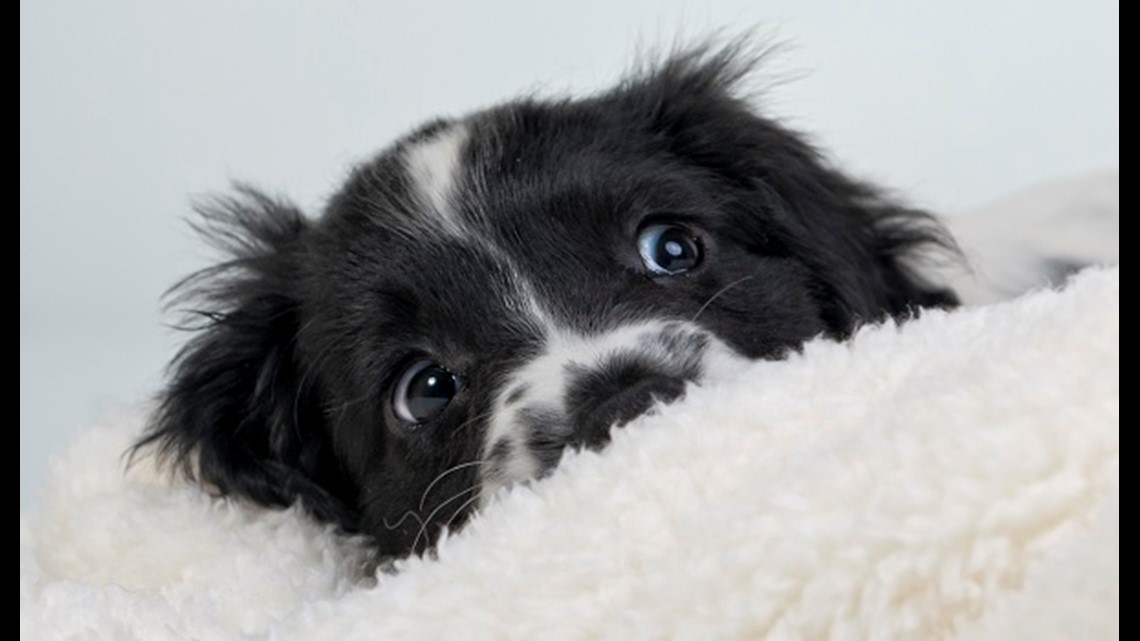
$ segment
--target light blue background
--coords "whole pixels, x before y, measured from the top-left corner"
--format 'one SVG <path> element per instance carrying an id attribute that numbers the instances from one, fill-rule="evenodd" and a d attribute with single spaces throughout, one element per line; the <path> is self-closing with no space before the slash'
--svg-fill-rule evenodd
<path id="1" fill-rule="evenodd" d="M 316 211 L 351 165 L 433 114 L 459 114 L 529 90 L 585 92 L 614 81 L 640 45 L 671 42 L 674 34 L 756 25 L 789 44 L 760 78 L 772 84 L 764 100 L 770 112 L 815 135 L 843 165 L 861 176 L 877 179 L 940 212 L 960 211 L 1032 183 L 1077 171 L 1119 164 L 1118 7 L 1114 1 L 1060 2 L 812 2 L 808 1 L 626 2 L 595 0 L 567 2 L 298 2 L 290 1 L 100 2 L 51 0 L 21 3 L 20 150 L 20 445 L 21 505 L 26 507 L 44 476 L 49 456 L 103 413 L 151 394 L 180 337 L 163 326 L 157 303 L 164 289 L 210 256 L 184 225 L 190 197 L 225 188 L 230 179 L 250 180 Z"/>

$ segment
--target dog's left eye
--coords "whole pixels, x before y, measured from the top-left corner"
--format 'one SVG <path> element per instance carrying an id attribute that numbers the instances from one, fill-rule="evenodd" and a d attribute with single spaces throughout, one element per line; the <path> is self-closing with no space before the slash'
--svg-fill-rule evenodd
<path id="1" fill-rule="evenodd" d="M 404 372 L 395 387 L 392 406 L 397 419 L 408 425 L 417 425 L 433 418 L 442 412 L 459 391 L 460 383 L 458 377 L 431 360 L 422 359 L 412 363 Z"/>
<path id="2" fill-rule="evenodd" d="M 638 240 L 638 248 L 643 262 L 654 274 L 676 275 L 690 270 L 698 265 L 702 256 L 701 246 L 697 239 L 687 230 L 681 226 L 668 224 L 653 224 L 640 229 Z"/>

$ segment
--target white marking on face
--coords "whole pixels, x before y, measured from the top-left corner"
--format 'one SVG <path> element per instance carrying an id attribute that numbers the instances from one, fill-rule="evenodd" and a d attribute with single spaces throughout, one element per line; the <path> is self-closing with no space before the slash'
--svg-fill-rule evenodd
<path id="1" fill-rule="evenodd" d="M 484 238 L 482 249 L 493 256 L 506 272 L 509 291 L 503 294 L 503 303 L 517 318 L 533 328 L 535 332 L 545 336 L 554 330 L 555 324 L 548 313 L 539 304 L 537 291 L 529 279 L 525 277 L 511 256 L 493 243 L 490 239 Z"/>
<path id="2" fill-rule="evenodd" d="M 413 184 L 421 211 L 414 212 L 432 226 L 456 237 L 464 237 L 469 234 L 458 214 L 454 199 L 461 165 L 460 160 L 462 151 L 468 137 L 468 128 L 462 124 L 456 124 L 410 146 L 405 152 L 406 167 Z"/>
<path id="3" fill-rule="evenodd" d="M 502 268 L 506 277 L 505 289 L 498 293 L 505 307 L 518 319 L 541 333 L 551 324 L 548 314 L 539 306 L 535 288 L 523 274 L 510 254 L 502 249 L 485 227 L 488 223 L 484 214 L 475 213 L 476 221 L 464 220 L 459 213 L 457 204 L 460 188 L 469 192 L 470 202 L 476 207 L 479 201 L 478 192 L 485 188 L 477 166 L 463 166 L 462 153 L 470 134 L 467 124 L 459 122 L 409 146 L 404 153 L 405 166 L 413 185 L 414 202 L 410 204 L 410 228 L 402 231 L 414 231 L 428 237 L 438 236 L 441 232 L 446 236 L 464 240 L 490 255 Z"/>
<path id="4" fill-rule="evenodd" d="M 604 333 L 586 336 L 563 330 L 549 323 L 545 324 L 545 348 L 542 353 L 516 370 L 502 386 L 495 399 L 484 442 L 482 474 L 481 504 L 485 504 L 496 490 L 513 482 L 534 478 L 542 471 L 540 463 L 529 449 L 527 426 L 521 415 L 530 412 L 556 417 L 549 426 L 553 437 L 569 439 L 574 426 L 569 424 L 566 397 L 575 376 L 571 372 L 595 371 L 606 366 L 614 357 L 630 355 L 645 363 L 656 365 L 664 375 L 697 358 L 700 379 L 712 373 L 729 371 L 748 361 L 706 330 L 691 322 L 672 320 L 652 320 L 623 325 Z M 670 347 L 664 338 L 671 335 L 703 338 L 700 348 Z M 505 460 L 493 460 L 492 452 L 499 443 L 509 443 L 509 454 Z"/>
<path id="5" fill-rule="evenodd" d="M 411 230 L 430 235 L 445 235 L 476 244 L 503 268 L 502 290 L 486 294 L 501 296 L 505 307 L 515 319 L 543 338 L 544 352 L 513 372 L 493 401 L 482 453 L 480 503 L 484 505 L 499 487 L 534 478 L 549 468 L 550 460 L 540 461 L 532 450 L 533 426 L 543 426 L 542 438 L 549 438 L 554 446 L 573 437 L 565 397 L 578 372 L 593 371 L 606 366 L 615 356 L 628 355 L 652 366 L 659 366 L 663 375 L 673 375 L 682 365 L 700 361 L 691 369 L 696 377 L 723 363 L 739 359 L 731 348 L 692 322 L 672 320 L 651 320 L 626 324 L 604 333 L 585 335 L 562 328 L 540 302 L 544 296 L 526 276 L 509 252 L 481 227 L 479 210 L 473 210 L 476 220 L 469 222 L 461 218 L 456 201 L 460 187 L 469 191 L 475 205 L 483 183 L 477 167 L 463 168 L 462 153 L 470 132 L 465 124 L 455 124 L 405 148 L 404 159 L 415 201 L 410 213 Z M 671 334 L 702 337 L 700 348 L 669 348 L 667 336 Z"/>

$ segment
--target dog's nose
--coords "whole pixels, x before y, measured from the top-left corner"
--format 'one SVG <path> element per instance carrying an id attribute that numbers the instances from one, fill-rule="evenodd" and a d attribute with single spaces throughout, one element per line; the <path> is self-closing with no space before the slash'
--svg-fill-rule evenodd
<path id="1" fill-rule="evenodd" d="M 581 374 L 567 395 L 567 407 L 573 428 L 572 443 L 592 447 L 598 447 L 608 442 L 611 428 L 628 422 L 647 412 L 656 403 L 669 403 L 683 394 L 686 383 L 684 379 L 654 371 L 648 367 L 636 363 L 606 368 Z"/>

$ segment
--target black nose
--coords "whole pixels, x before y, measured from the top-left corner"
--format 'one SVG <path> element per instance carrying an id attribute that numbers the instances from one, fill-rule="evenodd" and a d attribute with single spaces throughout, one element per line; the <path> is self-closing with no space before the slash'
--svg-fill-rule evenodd
<path id="1" fill-rule="evenodd" d="M 608 441 L 611 428 L 625 423 L 645 413 L 657 402 L 668 403 L 680 397 L 684 393 L 685 379 L 655 371 L 653 367 L 638 363 L 615 363 L 605 368 L 580 373 L 577 380 L 573 383 L 567 396 L 567 408 L 574 430 L 571 443 L 592 447 L 604 445 Z"/>

